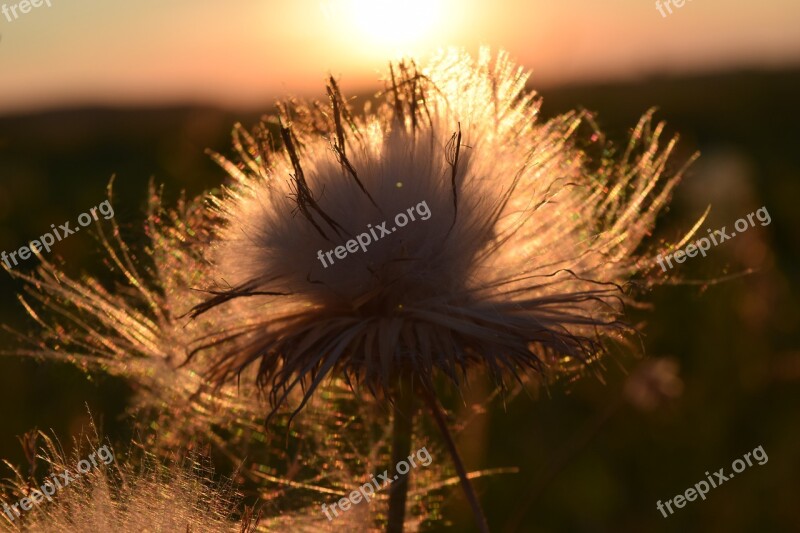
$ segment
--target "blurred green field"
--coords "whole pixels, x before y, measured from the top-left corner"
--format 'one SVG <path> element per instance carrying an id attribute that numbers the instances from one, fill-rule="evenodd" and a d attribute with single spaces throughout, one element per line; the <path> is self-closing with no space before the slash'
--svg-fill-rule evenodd
<path id="1" fill-rule="evenodd" d="M 651 296 L 652 310 L 635 311 L 634 320 L 643 329 L 642 344 L 647 355 L 675 357 L 680 363 L 685 389 L 678 402 L 648 414 L 623 405 L 605 417 L 620 395 L 626 369 L 636 366 L 633 358 L 607 362 L 606 383 L 589 378 L 534 399 L 519 397 L 505 407 L 499 402 L 460 435 L 464 458 L 471 469 L 518 465 L 521 474 L 482 479 L 476 483 L 493 531 L 510 531 L 513 516 L 521 515 L 524 532 L 800 531 L 800 235 L 800 71 L 750 72 L 648 80 L 635 83 L 541 89 L 545 118 L 581 106 L 598 113 L 597 122 L 609 138 L 622 144 L 642 113 L 656 104 L 669 132 L 681 133 L 681 158 L 698 149 L 703 154 L 677 192 L 671 210 L 661 218 L 657 238 L 673 239 L 690 228 L 709 204 L 713 208 L 704 228 L 719 228 L 765 205 L 773 221 L 679 266 L 686 284 L 658 289 Z M 165 185 L 167 198 L 174 201 L 183 189 L 191 196 L 221 184 L 225 174 L 203 153 L 206 147 L 229 154 L 229 131 L 236 120 L 251 127 L 261 114 L 187 107 L 162 109 L 82 109 L 0 117 L 0 250 L 10 251 L 104 200 L 107 180 L 116 174 L 114 207 L 125 238 L 135 247 L 143 242 L 139 229 L 149 178 Z M 73 367 L 0 358 L 0 456 L 18 464 L 24 461 L 16 436 L 32 428 L 53 429 L 65 442 L 87 422 L 87 404 L 94 415 L 102 415 L 105 434 L 124 443 L 132 429 L 124 413 L 130 392 L 123 383 L 102 376 L 89 379 Z M 767 465 L 754 467 L 666 519 L 656 509 L 656 501 L 669 499 L 705 478 L 704 472 L 730 466 L 731 462 L 761 444 L 769 457 Z M 102 259 L 90 234 L 81 232 L 58 244 L 53 255 L 62 257 L 69 273 L 97 270 Z M 0 323 L 15 329 L 33 328 L 15 297 L 20 285 L 0 273 Z M 473 531 L 469 510 L 458 490 L 444 511 L 454 531 Z M 6 350 L 16 342 L 10 333 L 1 331 L 0 344 Z M 720 283 L 713 282 L 750 268 L 758 271 Z M 555 463 L 564 463 L 550 483 L 544 479 Z"/>

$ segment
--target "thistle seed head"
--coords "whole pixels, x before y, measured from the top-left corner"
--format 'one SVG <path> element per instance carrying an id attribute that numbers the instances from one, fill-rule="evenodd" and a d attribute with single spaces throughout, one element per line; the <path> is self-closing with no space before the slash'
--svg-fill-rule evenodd
<path id="1" fill-rule="evenodd" d="M 216 156 L 234 179 L 222 196 L 212 198 L 223 224 L 209 252 L 213 296 L 193 309 L 195 317 L 219 306 L 230 306 L 216 336 L 197 345 L 194 353 L 222 346 L 224 354 L 210 363 L 209 377 L 221 384 L 255 365 L 260 383 L 276 408 L 297 385 L 304 388 L 304 403 L 327 375 L 334 371 L 376 393 L 390 392 L 394 376 L 409 375 L 426 388 L 440 372 L 457 384 L 471 367 L 482 368 L 500 381 L 528 369 L 543 373 L 574 361 L 591 362 L 603 352 L 605 341 L 625 336 L 623 284 L 651 267 L 639 247 L 682 172 L 661 179 L 675 141 L 659 149 L 663 123 L 653 127 L 649 113 L 639 123 L 625 152 L 614 159 L 596 131 L 583 136 L 592 116 L 575 111 L 544 122 L 539 118 L 540 100 L 524 88 L 528 76 L 503 53 L 493 56 L 485 49 L 476 59 L 456 50 L 442 54 L 424 69 L 405 61 L 390 66 L 385 94 L 377 108 L 355 117 L 333 78 L 329 82 L 327 104 L 281 104 L 278 118 L 280 149 L 264 123 L 251 135 L 237 128 L 235 138 L 241 160 L 238 165 Z"/>

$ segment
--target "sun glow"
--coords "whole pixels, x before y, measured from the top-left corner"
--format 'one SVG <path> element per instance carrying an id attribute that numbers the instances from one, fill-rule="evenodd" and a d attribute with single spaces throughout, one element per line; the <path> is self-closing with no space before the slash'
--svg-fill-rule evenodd
<path id="1" fill-rule="evenodd" d="M 338 5 L 344 27 L 351 27 L 352 33 L 349 37 L 365 52 L 394 56 L 418 52 L 423 48 L 432 45 L 438 28 L 442 23 L 442 0 L 346 0 Z"/>

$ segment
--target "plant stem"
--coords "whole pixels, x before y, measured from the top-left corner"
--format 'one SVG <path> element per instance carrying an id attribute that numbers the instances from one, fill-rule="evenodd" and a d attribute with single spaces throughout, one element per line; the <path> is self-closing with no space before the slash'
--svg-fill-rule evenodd
<path id="1" fill-rule="evenodd" d="M 453 460 L 455 468 L 460 480 L 462 488 L 472 509 L 476 524 L 479 530 L 483 533 L 489 533 L 488 523 L 482 510 L 476 494 L 467 476 L 467 472 L 459 455 L 454 441 L 450 432 L 443 412 L 437 401 L 429 391 L 424 390 L 423 394 L 444 439 L 450 454 Z"/>
<path id="2" fill-rule="evenodd" d="M 393 481 L 389 489 L 389 506 L 387 528 L 387 533 L 403 533 L 410 472 L 406 475 L 402 475 L 396 471 L 396 464 L 407 459 L 411 453 L 411 445 L 413 429 L 414 405 L 413 390 L 411 386 L 411 379 L 408 375 L 399 378 L 395 396 L 395 402 L 393 407 L 392 464 Z"/>

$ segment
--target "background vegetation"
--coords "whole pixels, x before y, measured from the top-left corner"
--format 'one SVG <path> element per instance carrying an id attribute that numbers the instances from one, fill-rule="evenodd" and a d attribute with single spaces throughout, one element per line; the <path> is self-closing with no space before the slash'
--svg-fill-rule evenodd
<path id="1" fill-rule="evenodd" d="M 800 105 L 800 71 L 784 72 L 744 72 L 675 79 L 653 79 L 635 83 L 543 89 L 545 118 L 578 106 L 598 112 L 598 123 L 611 139 L 621 143 L 644 110 L 657 104 L 671 132 L 681 132 L 684 156 L 699 148 L 703 156 L 678 191 L 672 210 L 662 218 L 658 237 L 673 238 L 690 227 L 710 203 L 713 212 L 704 227 L 719 228 L 765 205 L 773 219 L 771 225 L 756 228 L 678 267 L 685 284 L 658 289 L 651 297 L 653 309 L 635 313 L 643 331 L 642 348 L 647 355 L 675 357 L 680 363 L 685 389 L 679 400 L 652 412 L 641 412 L 618 402 L 627 371 L 637 366 L 633 358 L 608 362 L 604 383 L 592 378 L 551 388 L 536 398 L 520 396 L 505 406 L 497 401 L 461 434 L 460 443 L 468 466 L 474 469 L 517 465 L 521 471 L 476 482 L 493 531 L 511 530 L 514 516 L 523 517 L 519 532 L 667 531 L 790 531 L 800 529 L 800 424 L 800 208 Z M 139 228 L 149 178 L 165 185 L 167 199 L 176 199 L 182 189 L 192 196 L 222 183 L 223 173 L 204 153 L 205 147 L 229 154 L 229 131 L 236 120 L 253 126 L 261 112 L 245 114 L 205 108 L 186 107 L 163 109 L 74 109 L 0 118 L 0 250 L 12 250 L 104 200 L 107 180 L 115 173 L 115 214 L 133 247 L 143 242 Z M 124 413 L 131 391 L 114 379 L 87 376 L 74 367 L 1 357 L 0 362 L 0 456 L 18 464 L 24 461 L 16 436 L 34 427 L 54 430 L 65 443 L 87 425 L 86 405 L 103 420 L 104 431 L 114 441 L 126 443 L 132 433 L 131 419 Z M 769 457 L 767 465 L 754 467 L 665 520 L 655 508 L 656 501 L 669 499 L 704 478 L 705 470 L 729 469 L 732 461 L 761 444 Z M 68 273 L 94 269 L 102 257 L 89 233 L 80 233 L 58 244 L 54 253 L 64 259 Z M 15 298 L 20 286 L 0 272 L 0 323 L 14 329 L 34 328 Z M 471 518 L 458 488 L 443 510 L 454 531 L 471 531 Z M 0 351 L 16 343 L 8 331 L 1 331 Z M 714 282 L 751 268 L 757 272 L 718 283 Z"/>

